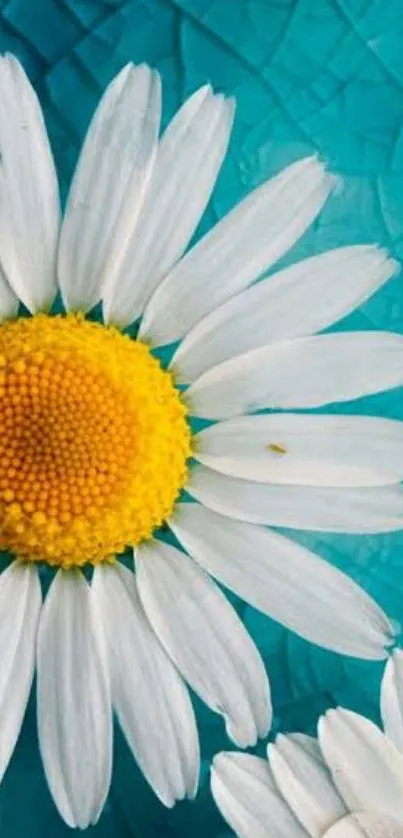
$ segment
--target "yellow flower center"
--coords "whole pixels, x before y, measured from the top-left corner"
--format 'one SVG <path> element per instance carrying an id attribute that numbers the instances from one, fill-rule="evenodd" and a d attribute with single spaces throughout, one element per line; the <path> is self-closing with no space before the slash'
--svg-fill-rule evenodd
<path id="1" fill-rule="evenodd" d="M 152 534 L 169 516 L 187 475 L 186 461 L 190 453 L 190 431 L 186 419 L 186 411 L 169 373 L 165 372 L 146 346 L 111 328 L 87 321 L 80 316 L 53 317 L 38 315 L 32 318 L 22 318 L 0 326 L 0 547 L 26 559 L 57 565 L 80 565 L 108 560 L 129 545 L 135 545 Z"/>

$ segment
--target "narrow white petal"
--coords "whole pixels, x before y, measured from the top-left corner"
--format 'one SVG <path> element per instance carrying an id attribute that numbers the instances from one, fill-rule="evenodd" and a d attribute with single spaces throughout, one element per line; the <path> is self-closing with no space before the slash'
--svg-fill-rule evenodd
<path id="1" fill-rule="evenodd" d="M 354 399 L 403 385 L 403 336 L 391 333 L 378 331 L 366 332 L 362 331 L 330 334 L 298 339 L 264 347 L 236 357 L 213 368 L 205 373 L 186 391 L 185 398 L 192 415 L 211 419 L 223 419 L 266 408 L 311 408 Z"/>
<path id="2" fill-rule="evenodd" d="M 193 381 L 209 368 L 240 354 L 278 341 L 311 335 L 327 327 L 343 317 L 360 305 L 396 272 L 398 263 L 388 258 L 386 253 L 375 246 L 358 245 L 335 249 L 302 261 L 274 275 L 239 294 L 204 318 L 185 338 L 175 354 L 172 362 L 177 378 L 181 383 Z"/>
<path id="3" fill-rule="evenodd" d="M 1 267 L 14 292 L 32 312 L 50 307 L 56 292 L 56 273 L 55 268 L 56 250 L 60 221 L 60 211 L 57 179 L 49 142 L 39 101 L 20 64 L 13 56 L 0 57 L 0 162 L 0 241 Z"/>
<path id="4" fill-rule="evenodd" d="M 107 277 L 103 291 L 104 303 L 104 320 L 116 322 L 123 326 L 135 320 L 142 312 L 151 295 L 167 272 L 183 253 L 208 202 L 227 148 L 233 120 L 234 108 L 232 101 L 226 101 L 222 95 L 213 95 L 210 86 L 204 86 L 188 99 L 167 128 L 159 145 L 152 177 L 135 232 L 132 236 L 117 274 Z"/>
<path id="5" fill-rule="evenodd" d="M 399 818 L 402 814 L 403 786 L 403 757 L 372 722 L 361 716 L 345 709 L 330 710 L 319 722 L 318 731 L 320 746 L 335 783 L 350 810 L 371 810 Z"/>
<path id="6" fill-rule="evenodd" d="M 382 681 L 381 692 L 381 710 L 382 720 L 386 736 L 391 740 L 399 751 L 403 754 L 403 651 L 396 649 L 390 657 L 386 665 Z"/>
<path id="7" fill-rule="evenodd" d="M 350 487 L 379 486 L 399 482 L 403 477 L 403 422 L 367 416 L 337 415 L 312 415 L 279 413 L 235 418 L 211 426 L 199 433 L 193 440 L 195 456 L 201 463 L 219 472 L 232 476 L 265 483 L 335 487 Z"/>
<path id="8" fill-rule="evenodd" d="M 276 532 L 257 526 L 225 518 L 196 503 L 177 504 L 170 526 L 185 549 L 203 569 L 254 607 L 314 643 L 340 653 L 368 659 L 383 659 L 392 640 L 392 626 L 378 605 L 349 577 L 304 547 Z"/>
<path id="9" fill-rule="evenodd" d="M 399 822 L 385 815 L 372 811 L 366 811 L 364 812 L 356 812 L 345 817 L 328 830 L 322 838 L 403 838 L 403 821 Z"/>
<path id="10" fill-rule="evenodd" d="M 316 158 L 312 157 L 297 162 L 255 190 L 234 209 L 202 239 L 168 275 L 153 296 L 146 310 L 140 333 L 155 345 L 166 344 L 180 338 L 203 317 L 229 298 L 249 285 L 281 257 L 305 231 L 320 211 L 334 184 L 334 178 L 327 174 L 322 164 Z"/>
<path id="11" fill-rule="evenodd" d="M 297 732 L 298 733 L 291 733 L 287 734 L 287 738 L 305 751 L 307 755 L 316 760 L 323 761 L 323 759 L 318 741 L 317 739 L 311 736 Z"/>
<path id="12" fill-rule="evenodd" d="M 176 800 L 196 795 L 199 772 L 199 746 L 195 718 L 187 689 L 152 630 L 139 600 L 134 574 L 121 565 L 108 566 L 104 564 L 95 570 L 92 589 L 104 629 L 107 647 L 111 680 L 112 701 L 127 741 L 144 774 L 157 795 L 166 806 L 173 806 Z"/>
<path id="13" fill-rule="evenodd" d="M 0 575 L 0 710 L 1 717 L 0 738 L 0 782 L 3 776 L 13 752 L 20 730 L 29 696 L 34 672 L 37 625 L 42 601 L 40 585 L 36 567 L 30 564 L 24 565 L 14 562 Z"/>
<path id="14" fill-rule="evenodd" d="M 139 548 L 136 558 L 138 589 L 144 607 L 153 629 L 183 676 L 209 707 L 224 716 L 228 734 L 232 740 L 242 747 L 255 744 L 258 737 L 266 735 L 271 723 L 271 710 L 269 686 L 262 659 L 234 610 L 207 574 L 190 559 L 173 547 L 157 540 Z"/>
<path id="15" fill-rule="evenodd" d="M 39 743 L 46 776 L 53 797 L 61 815 L 69 826 L 83 829 L 98 820 L 110 786 L 112 755 L 112 714 L 102 629 L 91 599 L 89 586 L 80 572 L 60 570 L 57 574 L 46 598 L 39 627 L 37 701 Z"/>
<path id="16" fill-rule="evenodd" d="M 17 316 L 19 307 L 19 301 L 18 297 L 12 289 L 8 282 L 5 274 L 0 265 L 0 323 L 4 320 L 11 319 Z"/>
<path id="17" fill-rule="evenodd" d="M 58 264 L 59 283 L 65 307 L 69 310 L 88 310 L 100 300 L 103 285 L 116 277 L 134 231 L 151 174 L 157 147 L 161 106 L 161 88 L 159 74 L 144 65 L 127 65 L 110 84 L 93 117 L 78 163 L 71 187 L 61 233 Z"/>
<path id="18" fill-rule="evenodd" d="M 255 756 L 234 752 L 221 752 L 214 757 L 211 772 L 211 789 L 214 800 L 221 813 L 239 838 L 303 838 L 307 835 L 295 818 L 276 788 L 268 762 Z"/>
<path id="19" fill-rule="evenodd" d="M 342 532 L 354 534 L 396 531 L 403 528 L 403 490 L 400 485 L 383 487 L 345 488 L 335 488 L 303 486 L 287 486 L 279 484 L 264 484 L 226 476 L 201 465 L 197 465 L 191 470 L 188 492 L 202 504 L 223 515 L 252 523 L 326 532 Z"/>
<path id="20" fill-rule="evenodd" d="M 312 838 L 321 838 L 329 827 L 346 814 L 346 808 L 332 780 L 328 769 L 320 756 L 313 757 L 306 749 L 288 737 L 279 735 L 274 744 L 268 746 L 268 756 L 271 769 L 276 783 L 282 795 L 300 822 Z"/>

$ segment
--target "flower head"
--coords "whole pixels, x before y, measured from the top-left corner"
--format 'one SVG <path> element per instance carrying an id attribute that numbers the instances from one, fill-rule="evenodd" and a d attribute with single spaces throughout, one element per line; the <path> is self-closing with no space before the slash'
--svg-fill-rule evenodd
<path id="1" fill-rule="evenodd" d="M 365 245 L 342 248 L 306 260 L 256 283 L 307 229 L 332 191 L 334 180 L 315 157 L 300 160 L 250 194 L 188 252 L 184 253 L 209 199 L 229 142 L 234 104 L 205 85 L 184 103 L 160 139 L 161 84 L 158 74 L 147 67 L 127 65 L 108 87 L 90 125 L 61 222 L 56 174 L 39 103 L 19 63 L 10 56 L 0 59 L 0 547 L 15 558 L 0 578 L 0 705 L 0 777 L 5 771 L 19 732 L 36 667 L 39 745 L 48 782 L 59 812 L 69 825 L 83 827 L 97 820 L 109 789 L 112 759 L 112 707 L 146 778 L 165 805 L 196 793 L 199 767 L 198 736 L 187 684 L 224 719 L 229 737 L 243 748 L 268 732 L 271 716 L 269 683 L 261 657 L 233 608 L 211 577 L 304 637 L 340 652 L 377 660 L 385 657 L 394 632 L 377 605 L 348 578 L 293 541 L 263 525 L 330 531 L 367 532 L 398 529 L 403 523 L 403 496 L 397 484 L 403 472 L 403 432 L 399 423 L 367 417 L 275 413 L 252 415 L 262 408 L 312 408 L 400 385 L 403 377 L 403 337 L 386 333 L 315 334 L 350 312 L 391 277 L 397 266 L 380 248 Z M 43 605 L 38 570 L 41 565 L 57 569 Z M 164 368 L 153 350 L 175 343 L 170 368 Z M 193 415 L 213 422 L 195 434 Z M 170 530 L 184 549 L 169 544 L 160 526 Z M 63 314 L 54 315 L 57 292 L 63 303 Z M 177 502 L 183 489 L 194 502 Z M 102 319 L 93 310 L 101 302 Z"/>
<path id="2" fill-rule="evenodd" d="M 268 748 L 268 761 L 236 752 L 219 754 L 215 759 L 212 771 L 212 791 L 219 808 L 240 838 L 304 838 L 403 838 L 403 653 L 397 649 L 387 662 L 382 684 L 381 709 L 385 733 L 363 716 L 341 708 L 330 710 L 319 720 L 317 740 L 302 734 L 279 735 Z"/>

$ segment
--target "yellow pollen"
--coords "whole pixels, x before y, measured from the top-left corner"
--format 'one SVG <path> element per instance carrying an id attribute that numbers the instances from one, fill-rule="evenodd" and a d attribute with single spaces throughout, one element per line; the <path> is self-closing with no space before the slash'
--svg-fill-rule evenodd
<path id="1" fill-rule="evenodd" d="M 169 516 L 187 475 L 187 459 L 190 455 L 190 431 L 186 418 L 186 410 L 168 372 L 164 371 L 145 345 L 109 328 L 75 315 L 52 317 L 41 314 L 31 318 L 23 318 L 0 325 L 0 549 L 7 550 L 24 559 L 68 566 L 109 561 L 116 553 L 149 537 Z"/>

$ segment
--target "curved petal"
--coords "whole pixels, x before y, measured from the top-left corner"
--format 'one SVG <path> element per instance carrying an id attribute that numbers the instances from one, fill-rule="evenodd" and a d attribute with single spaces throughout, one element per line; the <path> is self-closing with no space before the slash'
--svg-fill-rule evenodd
<path id="1" fill-rule="evenodd" d="M 341 319 L 361 304 L 397 272 L 398 263 L 388 257 L 384 251 L 374 246 L 357 245 L 335 249 L 297 263 L 253 286 L 225 303 L 195 326 L 184 339 L 172 359 L 176 380 L 182 383 L 193 381 L 208 369 L 242 353 L 276 342 L 314 334 Z"/>
<path id="2" fill-rule="evenodd" d="M 0 712 L 1 716 L 0 739 L 0 781 L 4 775 L 18 738 L 31 688 L 35 664 L 36 634 L 42 601 L 40 584 L 36 567 L 30 564 L 20 564 L 14 561 L 0 576 L 0 645 L 2 652 L 0 660 Z"/>
<path id="3" fill-rule="evenodd" d="M 399 386 L 403 383 L 403 336 L 381 331 L 366 332 L 362 331 L 330 334 L 298 339 L 260 348 L 225 362 L 203 374 L 186 392 L 185 399 L 192 414 L 203 418 L 222 419 L 266 408 L 309 408 L 318 407 L 331 403 L 351 400 Z"/>
<path id="4" fill-rule="evenodd" d="M 123 326 L 135 320 L 142 312 L 151 295 L 167 272 L 183 253 L 208 202 L 228 146 L 234 112 L 233 102 L 220 95 L 214 95 L 207 84 L 187 100 L 168 126 L 159 145 L 152 177 L 135 232 L 131 239 L 117 274 L 107 278 L 103 291 L 104 320 L 116 322 Z"/>
<path id="5" fill-rule="evenodd" d="M 11 54 L 0 58 L 0 149 L 1 157 L 0 180 L 0 241 L 1 267 L 12 289 L 32 313 L 50 307 L 56 293 L 56 273 L 55 268 L 56 250 L 60 221 L 60 210 L 57 177 L 41 108 L 36 95 L 20 63 Z"/>
<path id="6" fill-rule="evenodd" d="M 291 414 L 274 414 L 246 416 L 225 421 L 208 427 L 193 438 L 194 455 L 199 462 L 221 473 L 258 482 L 291 485 L 338 487 L 380 486 L 399 482 L 403 476 L 403 422 L 368 416 Z"/>
<path id="7" fill-rule="evenodd" d="M 106 798 L 110 784 L 112 757 L 112 715 L 102 630 L 92 603 L 89 587 L 80 571 L 60 570 L 53 581 L 43 607 L 38 636 L 38 671 L 37 694 L 38 731 L 40 749 L 48 783 L 59 812 L 69 826 L 83 829 L 98 820 Z"/>
<path id="8" fill-rule="evenodd" d="M 275 743 L 268 746 L 268 756 L 271 769 L 276 783 L 281 793 L 293 812 L 312 838 L 321 838 L 329 827 L 345 815 L 347 810 L 331 778 L 329 771 L 320 755 L 314 757 L 304 748 L 287 736 L 280 735 L 276 738 Z"/>
<path id="9" fill-rule="evenodd" d="M 177 504 L 174 516 L 168 524 L 186 550 L 203 569 L 254 607 L 314 643 L 340 653 L 372 660 L 385 658 L 393 636 L 391 624 L 377 604 L 349 577 L 304 547 L 278 533 L 260 527 L 226 518 L 194 503 Z"/>
<path id="10" fill-rule="evenodd" d="M 371 810 L 401 819 L 403 792 L 403 758 L 377 727 L 367 719 L 355 713 L 340 708 L 328 711 L 320 720 L 318 728 L 319 743 L 326 762 L 331 772 L 336 786 L 350 810 Z"/>
<path id="11" fill-rule="evenodd" d="M 58 269 L 60 289 L 66 309 L 86 311 L 99 302 L 104 281 L 112 282 L 118 274 L 120 266 L 135 229 L 153 167 L 157 147 L 161 106 L 161 88 L 159 75 L 145 65 L 135 66 L 128 64 L 108 87 L 95 113 L 87 134 L 70 190 L 60 238 Z"/>
<path id="12" fill-rule="evenodd" d="M 139 547 L 136 558 L 138 589 L 143 605 L 154 631 L 183 676 L 209 707 L 224 716 L 228 735 L 242 747 L 255 744 L 258 737 L 266 735 L 271 723 L 271 710 L 269 686 L 263 663 L 257 650 L 234 610 L 207 574 L 186 556 L 170 545 L 158 541 Z"/>
<path id="13" fill-rule="evenodd" d="M 382 681 L 381 690 L 381 710 L 382 720 L 386 736 L 390 739 L 399 751 L 403 754 L 403 653 L 400 649 L 396 649 L 390 657 L 386 665 Z"/>
<path id="14" fill-rule="evenodd" d="M 215 226 L 184 258 L 167 276 L 150 301 L 138 334 L 148 339 L 155 345 L 167 344 L 180 338 L 203 317 L 233 295 L 247 287 L 282 256 L 305 231 L 320 211 L 334 184 L 334 178 L 327 174 L 322 164 L 313 156 L 294 163 L 274 178 L 258 187 Z"/>
<path id="15" fill-rule="evenodd" d="M 197 790 L 200 758 L 196 722 L 187 689 L 152 630 L 139 600 L 134 574 L 118 563 L 112 566 L 104 564 L 95 569 L 92 585 L 92 591 L 104 628 L 111 679 L 112 700 L 120 723 L 129 745 L 144 774 L 160 800 L 168 807 L 186 796 L 194 797 Z"/>
<path id="16" fill-rule="evenodd" d="M 221 752 L 214 757 L 211 773 L 211 791 L 217 806 L 225 819 L 240 838 L 305 838 L 306 834 L 295 818 L 276 788 L 268 762 L 255 756 L 233 752 Z"/>
<path id="17" fill-rule="evenodd" d="M 326 532 L 365 533 L 387 532 L 403 529 L 403 490 L 400 485 L 383 487 L 345 488 L 335 488 L 303 486 L 286 486 L 279 484 L 264 484 L 225 476 L 200 464 L 192 469 L 187 490 L 200 503 L 225 516 L 254 523 L 305 530 L 313 530 Z"/>
<path id="18" fill-rule="evenodd" d="M 322 838 L 403 838 L 403 822 L 400 823 L 389 817 L 374 811 L 366 811 L 364 812 L 355 812 L 342 819 L 328 830 Z"/>

